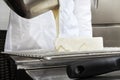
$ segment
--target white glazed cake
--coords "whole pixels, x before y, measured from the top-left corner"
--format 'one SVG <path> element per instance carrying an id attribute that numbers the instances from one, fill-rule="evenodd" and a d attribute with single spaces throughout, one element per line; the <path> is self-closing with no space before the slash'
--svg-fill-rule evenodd
<path id="1" fill-rule="evenodd" d="M 80 51 L 86 51 L 99 50 L 103 49 L 103 38 L 101 37 L 95 37 L 91 38 L 59 38 L 57 39 L 55 44 L 56 48 L 57 51 L 60 52 L 65 52 Z"/>

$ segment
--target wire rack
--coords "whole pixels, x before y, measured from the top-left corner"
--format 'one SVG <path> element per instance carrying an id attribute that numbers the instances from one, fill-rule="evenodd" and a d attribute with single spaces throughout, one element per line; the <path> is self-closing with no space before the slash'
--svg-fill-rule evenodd
<path id="1" fill-rule="evenodd" d="M 6 31 L 4 30 L 0 30 L 0 76 L 0 80 L 15 80 L 16 64 L 15 66 L 15 64 L 9 56 L 10 55 L 5 55 L 1 54 L 2 51 L 4 51 L 4 46 L 6 34 Z"/>

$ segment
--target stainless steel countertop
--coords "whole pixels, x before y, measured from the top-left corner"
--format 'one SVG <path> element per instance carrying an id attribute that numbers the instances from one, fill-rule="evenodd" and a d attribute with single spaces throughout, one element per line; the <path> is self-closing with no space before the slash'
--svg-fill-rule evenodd
<path id="1" fill-rule="evenodd" d="M 74 53 L 70 54 L 69 53 L 69 57 L 65 57 L 68 56 L 68 54 L 63 54 L 65 55 L 61 54 L 56 54 L 56 56 L 47 56 L 53 58 L 49 60 L 50 59 L 43 59 L 38 57 L 34 58 L 36 57 L 31 58 L 19 56 L 11 56 L 15 62 L 17 66 L 18 69 L 27 69 L 25 70 L 34 69 L 42 68 L 53 67 L 57 67 L 69 65 L 71 62 L 76 61 L 80 61 L 94 59 L 98 58 L 111 57 L 115 57 L 120 56 L 120 48 L 105 48 L 105 49 L 98 51 L 93 51 Z M 31 53 L 35 55 L 37 53 Z M 27 54 L 31 54 L 29 53 L 24 53 Z M 39 54 L 37 52 L 38 56 L 40 53 L 41 56 L 40 52 Z M 15 53 L 18 54 L 20 53 Z"/>
<path id="2" fill-rule="evenodd" d="M 95 77 L 84 79 L 71 79 L 67 76 L 66 69 L 64 68 L 54 68 L 50 69 L 44 69 L 30 70 L 25 71 L 35 80 L 120 80 L 120 71 L 117 71 L 105 74 Z"/>
<path id="3" fill-rule="evenodd" d="M 53 68 L 60 67 L 64 67 L 72 63 L 72 62 L 79 61 L 83 61 L 95 59 L 102 58 L 115 57 L 119 57 L 120 55 L 116 55 L 112 56 L 105 56 L 101 57 L 87 58 L 76 58 L 78 57 L 71 59 L 72 58 L 69 59 L 55 60 L 54 59 L 52 60 L 43 61 L 38 59 L 26 58 L 22 57 L 12 56 L 12 57 L 15 62 L 17 66 L 17 69 L 22 69 L 29 70 L 40 69 Z"/>
<path id="4" fill-rule="evenodd" d="M 47 60 L 43 60 L 43 61 L 39 59 L 25 57 L 15 56 L 11 56 L 17 65 L 17 68 L 20 69 L 25 69 L 26 73 L 31 76 L 34 80 L 73 80 L 69 78 L 68 77 L 66 71 L 66 65 L 70 64 L 73 61 L 77 61 L 75 60 L 80 61 L 94 59 L 109 57 L 118 57 L 120 56 L 120 52 L 115 53 L 117 52 L 110 54 L 112 55 L 107 55 L 110 53 L 106 53 L 105 55 L 103 54 L 100 56 L 101 55 L 97 56 L 99 55 L 96 56 L 90 55 L 86 57 L 72 57 L 72 59 L 70 58 L 65 59 L 63 58 L 57 59 Z M 115 71 L 117 72 L 114 72 L 107 74 L 102 75 L 97 77 L 86 79 L 83 80 L 120 80 L 120 73 L 119 71 Z M 77 79 L 80 80 L 82 79 Z M 94 54 L 96 54 L 95 52 Z"/>
<path id="5" fill-rule="evenodd" d="M 26 73 L 32 78 L 34 79 L 32 80 L 120 80 L 120 71 L 117 71 L 106 74 L 101 75 L 96 77 L 84 79 L 70 79 L 67 75 L 66 71 L 66 67 L 64 66 L 58 67 L 44 68 L 44 69 L 40 67 L 42 65 L 43 67 L 47 65 L 43 64 L 40 63 L 42 62 L 38 59 L 33 59 L 29 58 L 19 57 L 12 56 L 13 60 L 14 59 L 17 64 L 18 67 L 19 65 L 19 69 L 23 69 L 21 68 L 25 69 Z"/>

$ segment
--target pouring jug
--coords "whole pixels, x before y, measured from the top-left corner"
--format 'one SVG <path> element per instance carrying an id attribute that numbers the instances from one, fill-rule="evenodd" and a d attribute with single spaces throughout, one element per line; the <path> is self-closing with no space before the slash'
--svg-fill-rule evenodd
<path id="1" fill-rule="evenodd" d="M 14 11 L 19 15 L 22 17 L 30 19 L 28 18 L 32 18 L 41 14 L 45 12 L 55 8 L 59 6 L 59 1 L 57 0 L 4 0 L 10 8 Z"/>

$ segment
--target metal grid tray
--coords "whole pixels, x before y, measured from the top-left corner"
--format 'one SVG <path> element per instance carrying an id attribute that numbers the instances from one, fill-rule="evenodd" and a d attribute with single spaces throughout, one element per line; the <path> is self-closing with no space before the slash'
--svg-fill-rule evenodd
<path id="1" fill-rule="evenodd" d="M 108 47 L 110 48 L 105 48 L 101 50 L 91 51 L 74 52 L 59 52 L 53 51 L 37 50 L 33 50 L 19 51 L 7 52 L 3 52 L 4 54 L 8 53 L 6 54 L 13 55 L 11 56 L 16 63 L 17 64 L 17 68 L 20 69 L 27 69 L 25 70 L 33 69 L 37 69 L 46 68 L 57 67 L 66 66 L 70 64 L 71 62 L 75 61 L 79 61 L 93 59 L 99 58 L 114 57 L 119 57 L 120 55 L 120 48 L 112 48 Z"/>
<path id="2" fill-rule="evenodd" d="M 46 60 L 59 59 L 63 58 L 61 59 L 66 58 L 64 59 L 76 57 L 83 58 L 99 57 L 103 57 L 107 56 L 105 57 L 110 56 L 119 56 L 120 54 L 120 48 L 116 48 L 110 47 L 109 48 L 105 48 L 100 50 L 88 51 L 74 52 L 61 52 L 53 51 L 39 50 L 32 50 L 18 51 L 14 51 L 10 52 L 12 51 L 4 52 L 2 53 L 6 54 L 13 55 L 27 57 L 39 59 Z"/>

